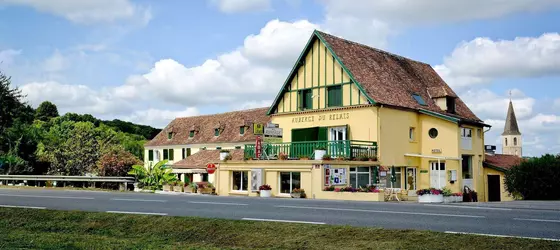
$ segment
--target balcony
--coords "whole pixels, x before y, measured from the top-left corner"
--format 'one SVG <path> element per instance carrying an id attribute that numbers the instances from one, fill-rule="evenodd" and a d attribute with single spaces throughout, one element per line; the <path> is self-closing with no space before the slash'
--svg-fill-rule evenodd
<path id="1" fill-rule="evenodd" d="M 260 159 L 278 159 L 281 154 L 285 154 L 288 159 L 299 159 L 306 158 L 313 159 L 315 150 L 319 148 L 323 148 L 326 149 L 328 155 L 334 159 L 355 160 L 377 159 L 377 142 L 349 140 L 342 140 L 338 141 L 313 141 L 297 142 L 275 143 L 267 143 L 263 142 L 262 147 L 262 151 Z M 244 154 L 246 159 L 256 159 L 255 148 L 255 144 L 245 144 Z"/>

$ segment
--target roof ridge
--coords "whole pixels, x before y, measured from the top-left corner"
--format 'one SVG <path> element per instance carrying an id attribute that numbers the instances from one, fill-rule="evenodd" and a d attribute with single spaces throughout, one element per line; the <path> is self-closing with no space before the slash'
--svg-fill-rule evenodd
<path id="1" fill-rule="evenodd" d="M 355 45 L 364 47 L 387 55 L 401 59 L 407 60 L 431 66 L 430 64 L 420 61 L 403 56 L 390 52 L 380 49 L 361 43 L 353 41 L 328 33 L 318 30 L 314 30 L 317 32 L 321 34 L 328 35 L 335 38 Z"/>
<path id="2" fill-rule="evenodd" d="M 228 114 L 232 113 L 241 112 L 245 112 L 254 111 L 262 109 L 269 109 L 269 107 L 262 107 L 260 108 L 256 108 L 240 110 L 236 110 L 224 112 L 218 113 L 208 114 L 204 114 L 193 116 L 189 116 L 177 117 L 174 119 L 186 119 L 202 117 L 212 116 Z"/>

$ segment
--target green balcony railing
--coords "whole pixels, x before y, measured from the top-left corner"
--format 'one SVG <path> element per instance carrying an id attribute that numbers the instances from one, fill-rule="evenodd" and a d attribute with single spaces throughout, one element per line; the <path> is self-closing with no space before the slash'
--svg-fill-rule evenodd
<path id="1" fill-rule="evenodd" d="M 289 159 L 309 158 L 313 158 L 315 150 L 319 148 L 326 149 L 328 155 L 329 155 L 333 158 L 356 159 L 361 158 L 377 158 L 377 143 L 369 141 L 343 140 L 338 141 L 312 141 L 298 142 L 276 143 L 262 143 L 262 151 L 260 159 L 276 159 L 282 153 L 288 156 Z M 252 159 L 256 159 L 255 144 L 246 144 L 244 150 L 245 158 Z"/>

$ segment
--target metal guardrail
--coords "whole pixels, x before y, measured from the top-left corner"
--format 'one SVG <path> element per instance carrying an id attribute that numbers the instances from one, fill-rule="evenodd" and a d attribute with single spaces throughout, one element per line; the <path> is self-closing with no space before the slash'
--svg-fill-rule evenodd
<path id="1" fill-rule="evenodd" d="M 22 181 L 57 181 L 80 182 L 105 182 L 124 183 L 128 183 L 135 182 L 135 177 L 101 177 L 79 176 L 67 176 L 45 175 L 0 175 L 0 181 L 4 180 L 9 181 L 21 180 Z"/>

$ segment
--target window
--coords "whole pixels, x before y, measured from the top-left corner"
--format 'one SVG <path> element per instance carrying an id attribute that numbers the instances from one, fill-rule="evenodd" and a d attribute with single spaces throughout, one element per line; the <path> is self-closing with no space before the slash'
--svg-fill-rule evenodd
<path id="1" fill-rule="evenodd" d="M 235 149 L 241 149 L 243 147 L 239 146 L 235 146 Z"/>
<path id="2" fill-rule="evenodd" d="M 482 138 L 482 130 L 481 129 L 477 129 L 477 136 L 478 138 Z"/>
<path id="3" fill-rule="evenodd" d="M 223 148 L 219 146 L 215 148 L 217 149 L 218 150 L 222 149 Z"/>
<path id="4" fill-rule="evenodd" d="M 462 155 L 462 173 L 463 179 L 471 179 L 473 178 L 472 167 L 472 156 L 466 155 Z"/>
<path id="5" fill-rule="evenodd" d="M 468 128 L 461 128 L 461 143 L 462 149 L 468 150 L 472 150 L 472 129 Z"/>
<path id="6" fill-rule="evenodd" d="M 431 128 L 429 131 L 429 136 L 434 139 L 438 136 L 438 130 L 434 128 Z"/>
<path id="7" fill-rule="evenodd" d="M 337 107 L 342 106 L 342 86 L 340 85 L 336 86 L 327 87 L 329 88 L 327 90 L 328 94 L 327 98 L 328 103 L 328 107 Z"/>
<path id="8" fill-rule="evenodd" d="M 247 191 L 248 183 L 248 172 L 246 171 L 233 171 L 232 174 L 232 190 L 235 191 Z"/>
<path id="9" fill-rule="evenodd" d="M 513 141 L 514 146 L 517 146 L 517 138 L 515 137 L 514 136 Z"/>
<path id="10" fill-rule="evenodd" d="M 468 128 L 461 128 L 461 137 L 466 138 L 472 138 L 472 129 Z"/>
<path id="11" fill-rule="evenodd" d="M 415 128 L 414 127 L 410 127 L 409 130 L 409 140 L 411 141 L 415 141 L 415 135 L 414 137 L 415 132 Z"/>
<path id="12" fill-rule="evenodd" d="M 388 188 L 402 188 L 401 175 L 401 168 L 399 167 L 395 167 L 395 173 L 396 179 L 395 183 L 392 184 L 391 181 L 391 168 L 389 168 L 385 177 L 385 187 Z M 392 185 L 394 186 L 391 186 Z"/>
<path id="13" fill-rule="evenodd" d="M 456 108 L 455 101 L 455 97 L 453 97 L 447 96 L 446 101 L 447 108 L 447 112 L 451 113 L 455 113 Z"/>
<path id="14" fill-rule="evenodd" d="M 507 138 L 505 138 L 505 146 L 507 146 Z"/>
<path id="15" fill-rule="evenodd" d="M 189 148 L 183 148 L 182 151 L 182 159 L 186 159 L 187 157 L 191 155 L 191 149 Z"/>
<path id="16" fill-rule="evenodd" d="M 158 162 L 159 162 L 161 158 L 161 154 L 160 151 L 156 150 L 155 153 L 155 161 Z"/>
<path id="17" fill-rule="evenodd" d="M 148 161 L 153 161 L 154 159 L 154 151 L 152 150 L 148 150 Z"/>
<path id="18" fill-rule="evenodd" d="M 300 182 L 301 178 L 300 176 L 300 172 L 280 172 L 280 193 L 289 194 L 291 193 L 293 189 L 297 188 L 301 188 Z"/>
<path id="19" fill-rule="evenodd" d="M 217 136 L 221 135 L 220 134 L 220 129 L 216 128 L 214 131 L 214 135 Z"/>
<path id="20" fill-rule="evenodd" d="M 416 101 L 418 104 L 425 106 L 427 105 L 424 100 L 421 96 L 415 93 L 413 94 L 412 95 L 412 96 Z"/>
<path id="21" fill-rule="evenodd" d="M 350 185 L 354 188 L 366 187 L 366 186 L 370 185 L 371 176 L 370 175 L 370 167 L 351 167 L 350 170 Z"/>
<path id="22" fill-rule="evenodd" d="M 167 135 L 169 141 L 170 140 L 173 138 L 173 133 L 172 132 L 168 132 L 168 137 Z"/>
<path id="23" fill-rule="evenodd" d="M 193 130 L 192 129 L 189 133 L 189 136 L 190 138 L 194 137 L 195 131 Z"/>
<path id="24" fill-rule="evenodd" d="M 163 160 L 168 160 L 169 158 L 168 149 L 163 149 Z"/>
<path id="25" fill-rule="evenodd" d="M 208 182 L 208 173 L 202 173 L 201 176 L 201 181 L 204 182 Z"/>
<path id="26" fill-rule="evenodd" d="M 242 126 L 240 128 L 240 135 L 243 135 L 245 132 L 245 128 L 246 127 Z"/>
<path id="27" fill-rule="evenodd" d="M 311 109 L 313 108 L 312 97 L 312 90 L 310 89 L 305 89 L 307 90 L 302 90 L 299 92 L 300 106 L 300 110 L 306 110 Z"/>

